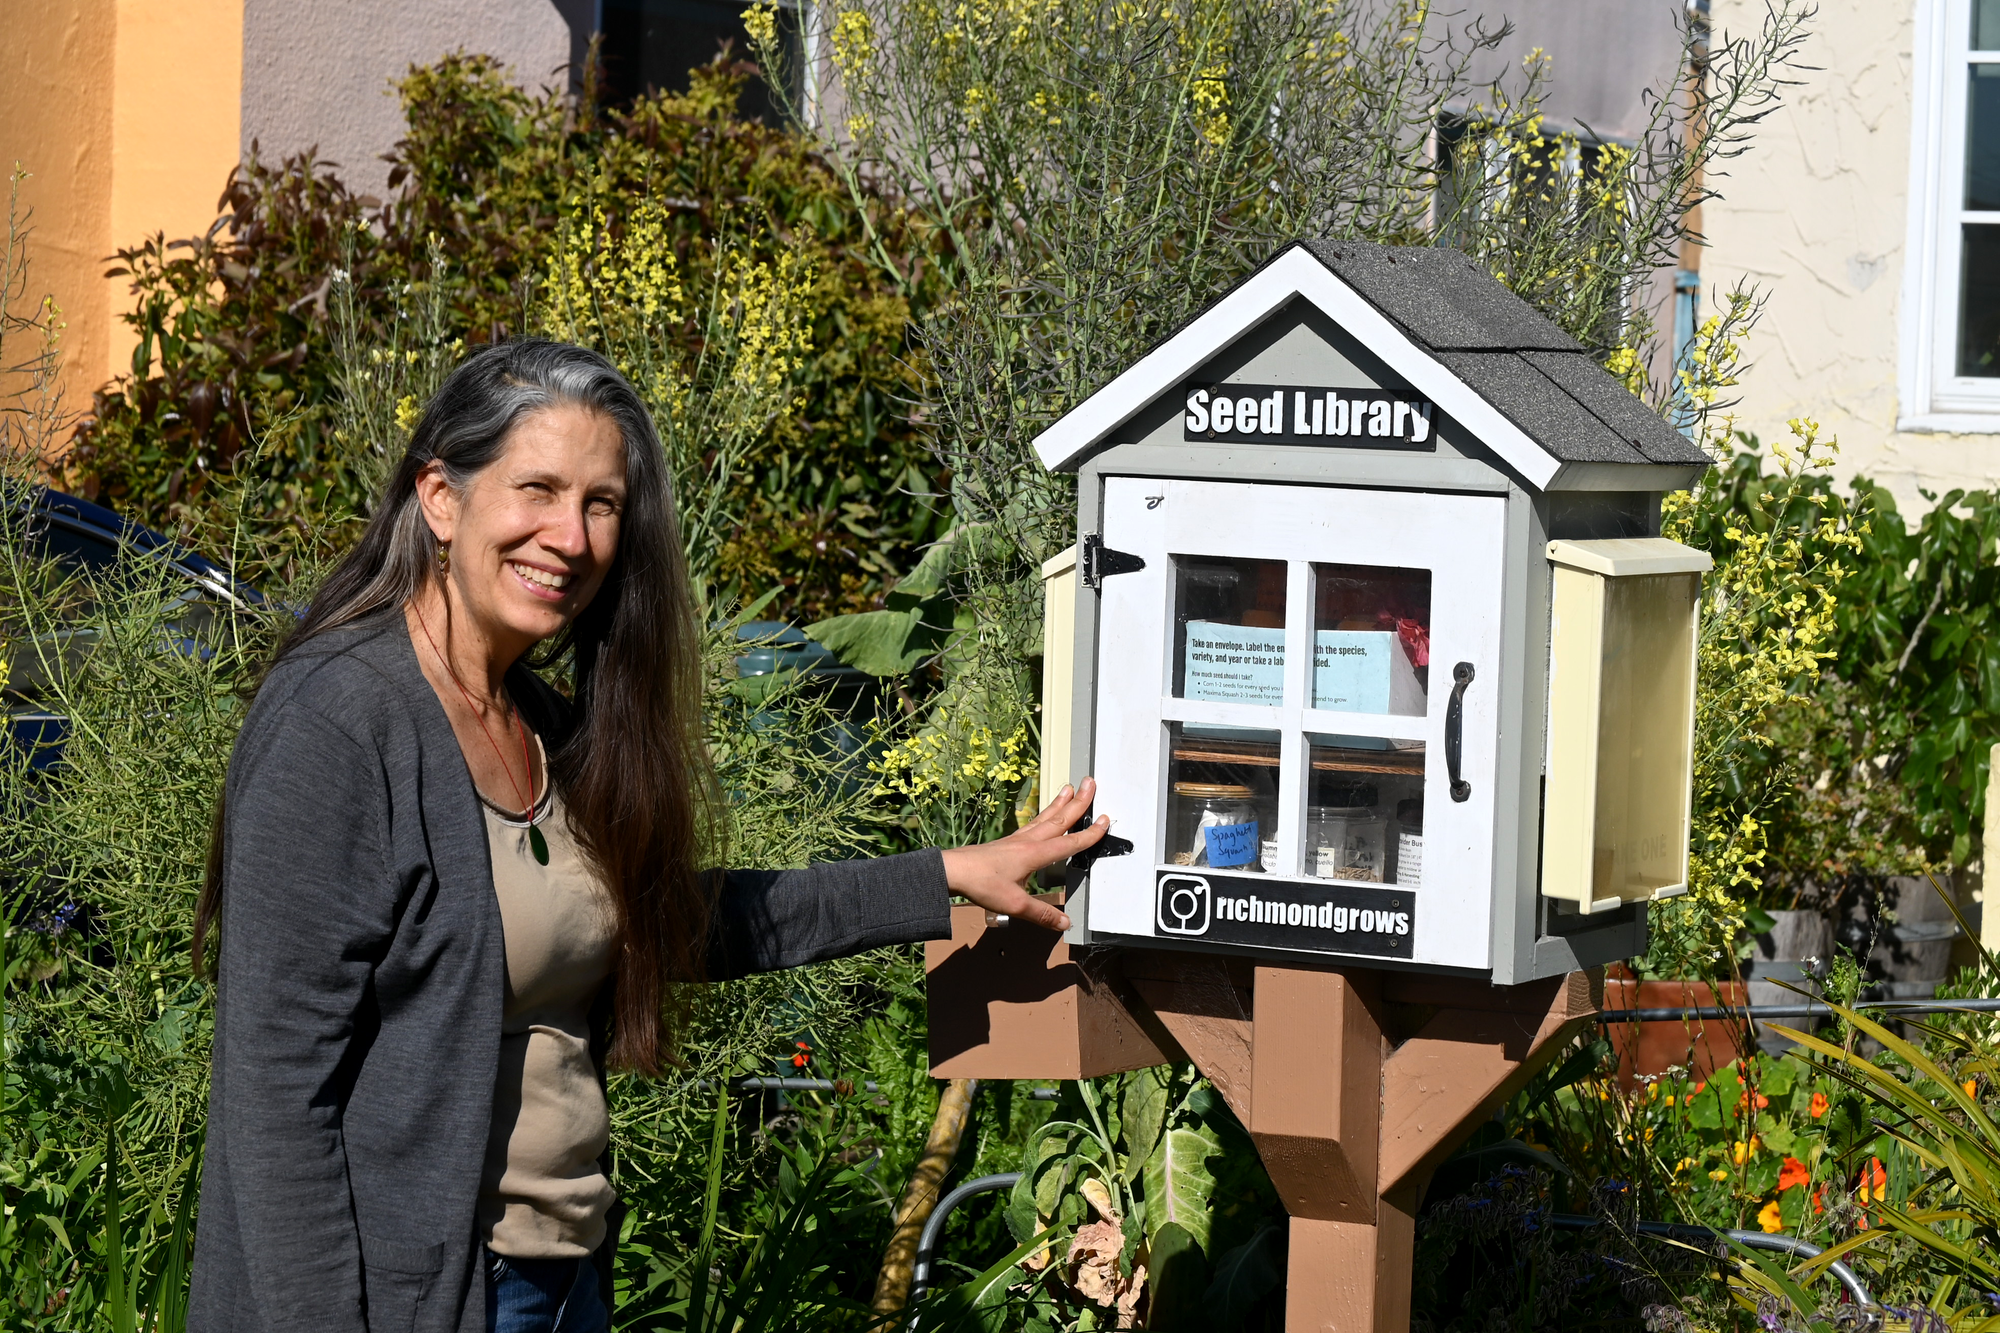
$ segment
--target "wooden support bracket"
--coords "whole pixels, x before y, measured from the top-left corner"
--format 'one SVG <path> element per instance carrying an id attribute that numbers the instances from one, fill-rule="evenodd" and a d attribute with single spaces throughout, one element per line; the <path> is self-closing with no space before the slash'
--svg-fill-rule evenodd
<path id="1" fill-rule="evenodd" d="M 1409 1324 L 1415 1216 L 1437 1165 L 1585 1026 L 1601 1004 L 1602 972 L 1575 973 L 1516 986 L 1361 968 L 1263 965 L 1215 954 L 1137 949 L 1094 950 L 1075 960 L 1056 935 L 1020 925 L 989 931 L 978 908 L 954 908 L 952 942 L 929 945 L 932 1072 L 939 1077 L 1068 1079 L 1101 1075 L 1182 1058 L 1193 1060 L 1246 1125 L 1291 1219 L 1286 1322 L 1288 1333 L 1404 1333 Z"/>

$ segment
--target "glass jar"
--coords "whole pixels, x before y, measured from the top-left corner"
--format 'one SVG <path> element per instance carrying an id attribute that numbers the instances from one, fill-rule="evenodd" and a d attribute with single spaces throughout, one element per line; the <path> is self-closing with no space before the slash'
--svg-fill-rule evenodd
<path id="1" fill-rule="evenodd" d="M 1372 786 L 1330 790 L 1325 797 L 1327 803 L 1310 808 L 1308 819 L 1308 872 L 1319 878 L 1383 882 L 1388 831 L 1376 804 L 1376 793 Z"/>
<path id="2" fill-rule="evenodd" d="M 1396 862 L 1393 881 L 1400 887 L 1420 887 L 1422 880 L 1423 825 L 1423 803 L 1421 799 L 1410 799 L 1399 802 L 1397 809 Z"/>
<path id="3" fill-rule="evenodd" d="M 1245 785 L 1180 782 L 1172 783 L 1169 859 L 1177 865 L 1256 870 L 1260 856 L 1259 823 L 1252 789 Z"/>

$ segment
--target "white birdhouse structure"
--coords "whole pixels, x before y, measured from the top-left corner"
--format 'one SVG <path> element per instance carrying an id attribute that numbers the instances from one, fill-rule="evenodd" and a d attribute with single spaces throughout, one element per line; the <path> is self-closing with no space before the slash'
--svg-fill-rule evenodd
<path id="1" fill-rule="evenodd" d="M 1050 564 L 1044 782 L 1097 776 L 1098 806 L 1133 849 L 1071 871 L 1073 943 L 1136 944 L 1452 972 L 1514 985 L 1644 951 L 1647 902 L 1685 891 L 1697 597 L 1708 556 L 1659 537 L 1661 495 L 1694 483 L 1711 460 L 1594 362 L 1575 341 L 1459 252 L 1338 242 L 1292 244 L 1037 439 L 1043 465 L 1078 477 L 1078 548 Z"/>

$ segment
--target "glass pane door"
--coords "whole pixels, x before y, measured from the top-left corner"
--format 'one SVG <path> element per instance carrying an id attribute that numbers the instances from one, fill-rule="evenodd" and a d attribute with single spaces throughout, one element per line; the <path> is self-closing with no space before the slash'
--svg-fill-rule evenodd
<path id="1" fill-rule="evenodd" d="M 1095 761 L 1100 808 L 1138 850 L 1093 866 L 1088 911 L 1093 933 L 1200 938 L 1208 943 L 1488 966 L 1504 506 L 1502 498 L 1233 483 L 1111 478 L 1106 483 L 1105 545 L 1145 561 L 1137 572 L 1106 577 L 1100 595 Z"/>

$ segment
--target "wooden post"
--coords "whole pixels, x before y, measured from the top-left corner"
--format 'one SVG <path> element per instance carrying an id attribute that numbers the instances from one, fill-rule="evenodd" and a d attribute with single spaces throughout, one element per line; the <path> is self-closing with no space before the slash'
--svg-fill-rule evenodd
<path id="1" fill-rule="evenodd" d="M 894 1315 L 905 1307 L 912 1286 L 914 1261 L 922 1231 L 940 1198 L 942 1182 L 953 1165 L 969 1119 L 978 1080 L 954 1077 L 941 1093 L 939 1107 L 922 1156 L 897 1209 L 894 1229 L 884 1257 L 871 1307 L 876 1315 Z"/>
<path id="2" fill-rule="evenodd" d="M 1436 1166 L 1589 1022 L 1602 1000 L 1601 970 L 1513 986 L 1353 967 L 1270 966 L 1216 954 L 1138 949 L 1096 950 L 1081 964 L 1043 944 L 1011 946 L 1006 967 L 962 961 L 975 939 L 960 939 L 956 914 L 953 943 L 933 947 L 930 978 L 935 1063 L 939 1030 L 977 1033 L 981 1041 L 953 1038 L 938 1069 L 956 1076 L 1077 1078 L 1137 1067 L 1145 1054 L 1192 1060 L 1246 1125 L 1291 1219 L 1286 1324 L 1288 1333 L 1406 1333 L 1409 1325 L 1416 1211 Z"/>

